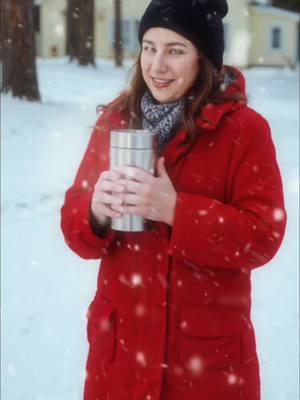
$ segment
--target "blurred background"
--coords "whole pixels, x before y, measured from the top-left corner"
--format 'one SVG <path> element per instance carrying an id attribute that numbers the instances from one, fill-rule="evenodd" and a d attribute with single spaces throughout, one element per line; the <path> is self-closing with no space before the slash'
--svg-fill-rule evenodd
<path id="1" fill-rule="evenodd" d="M 133 64 L 139 49 L 137 31 L 140 18 L 149 2 L 144 0 L 1 0 L 1 44 L 0 48 L 1 86 L 1 309 L 1 399 L 6 400 L 81 400 L 84 380 L 87 351 L 86 328 L 86 310 L 94 294 L 99 262 L 80 259 L 67 248 L 60 230 L 60 210 L 66 189 L 71 185 L 97 117 L 96 107 L 113 99 L 128 85 Z M 225 38 L 225 62 L 241 69 L 246 76 L 249 105 L 265 116 L 270 123 L 283 180 L 288 220 L 286 235 L 281 249 L 272 261 L 252 274 L 253 307 L 252 316 L 256 331 L 258 352 L 261 366 L 262 400 L 299 400 L 299 156 L 299 0 L 265 1 L 228 0 L 230 12 L 224 20 Z"/>

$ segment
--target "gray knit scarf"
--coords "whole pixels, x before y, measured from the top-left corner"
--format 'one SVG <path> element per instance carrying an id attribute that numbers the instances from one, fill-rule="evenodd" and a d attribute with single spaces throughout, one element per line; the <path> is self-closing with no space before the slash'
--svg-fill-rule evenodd
<path id="1" fill-rule="evenodd" d="M 157 103 L 149 91 L 146 91 L 143 96 L 141 100 L 141 108 L 143 115 L 143 129 L 147 129 L 158 132 L 159 138 L 159 150 L 160 152 L 167 143 L 168 143 L 175 131 L 176 127 L 181 120 L 182 119 L 185 102 L 185 98 L 184 97 L 176 101 L 171 103 L 161 104 Z"/>

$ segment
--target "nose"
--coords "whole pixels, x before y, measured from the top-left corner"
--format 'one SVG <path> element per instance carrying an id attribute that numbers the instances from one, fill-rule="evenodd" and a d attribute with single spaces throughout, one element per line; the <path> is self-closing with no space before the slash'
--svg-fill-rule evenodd
<path id="1" fill-rule="evenodd" d="M 157 52 L 154 56 L 152 60 L 152 62 L 151 69 L 153 73 L 163 73 L 167 71 L 167 65 L 165 57 L 163 53 Z"/>

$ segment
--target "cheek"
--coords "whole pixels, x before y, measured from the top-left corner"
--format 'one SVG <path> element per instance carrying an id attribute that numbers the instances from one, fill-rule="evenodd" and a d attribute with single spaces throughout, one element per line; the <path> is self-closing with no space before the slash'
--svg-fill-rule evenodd
<path id="1" fill-rule="evenodd" d="M 146 70 L 150 70 L 149 69 L 150 62 L 149 57 L 143 56 L 141 56 L 140 65 L 143 72 L 148 71 Z"/>
<path id="2" fill-rule="evenodd" d="M 185 79 L 181 78 L 180 77 L 181 85 L 184 85 L 188 87 L 191 87 L 195 81 L 199 73 L 199 69 L 200 69 L 198 64 L 190 64 L 190 63 L 186 65 L 182 71 L 182 76 L 186 78 Z M 186 71 L 190 71 L 189 72 L 187 75 Z"/>

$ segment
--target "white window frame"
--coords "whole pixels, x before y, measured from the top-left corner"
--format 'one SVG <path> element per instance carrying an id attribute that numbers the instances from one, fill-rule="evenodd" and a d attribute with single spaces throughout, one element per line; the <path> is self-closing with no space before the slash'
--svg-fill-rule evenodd
<path id="1" fill-rule="evenodd" d="M 136 52 L 134 51 L 138 52 L 139 46 L 137 35 L 137 31 L 136 28 L 139 21 L 137 18 L 131 17 L 125 17 L 127 18 L 122 18 L 122 23 L 125 23 L 124 22 L 129 24 L 129 42 L 127 43 L 123 43 L 123 49 L 129 51 Z M 112 17 L 109 18 L 108 29 L 108 38 L 111 45 L 113 46 L 114 36 L 114 29 L 115 19 Z"/>
<path id="2" fill-rule="evenodd" d="M 269 35 L 269 49 L 273 52 L 280 52 L 284 50 L 285 49 L 285 45 L 284 41 L 285 35 L 284 28 L 282 25 L 278 24 L 273 24 L 270 26 Z M 273 35 L 274 29 L 279 29 L 280 31 L 280 45 L 278 48 L 274 48 L 273 45 Z"/>

